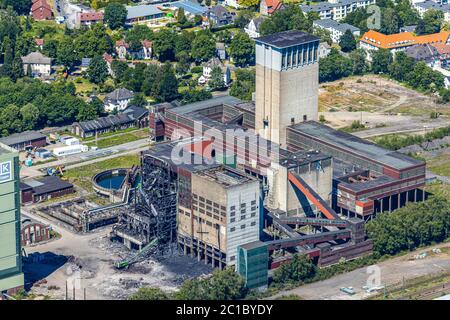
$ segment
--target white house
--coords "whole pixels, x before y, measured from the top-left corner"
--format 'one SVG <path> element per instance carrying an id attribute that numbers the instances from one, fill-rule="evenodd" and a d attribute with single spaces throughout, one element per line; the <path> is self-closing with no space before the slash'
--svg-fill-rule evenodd
<path id="1" fill-rule="evenodd" d="M 331 52 L 331 46 L 326 42 L 321 42 L 319 45 L 319 49 L 318 56 L 319 54 L 319 59 L 324 58 Z"/>
<path id="2" fill-rule="evenodd" d="M 152 57 L 152 42 L 148 40 L 145 40 L 141 41 L 142 47 L 140 50 L 136 51 L 132 51 L 130 50 L 130 46 L 124 39 L 116 41 L 115 47 L 116 53 L 119 59 L 126 59 L 128 54 L 129 55 L 134 59 L 142 60 L 143 59 L 151 59 Z"/>
<path id="3" fill-rule="evenodd" d="M 313 23 L 313 27 L 316 28 L 326 30 L 330 33 L 331 38 L 334 43 L 339 43 L 341 38 L 347 30 L 350 30 L 355 38 L 355 39 L 360 36 L 360 29 L 349 24 L 345 23 L 341 23 L 337 21 L 330 19 L 323 19 L 319 20 L 315 20 Z"/>
<path id="4" fill-rule="evenodd" d="M 121 111 L 122 111 L 127 108 L 128 105 L 134 96 L 133 92 L 127 89 L 123 88 L 119 88 L 110 93 L 105 96 L 104 103 L 105 111 L 110 112 L 114 110 Z"/>
<path id="5" fill-rule="evenodd" d="M 262 23 L 266 18 L 265 16 L 259 16 L 261 17 L 254 18 L 250 21 L 248 25 L 244 28 L 245 33 L 251 38 L 255 38 L 260 37 L 260 27 Z"/>
<path id="6" fill-rule="evenodd" d="M 230 84 L 231 80 L 231 72 L 229 68 L 223 65 L 221 61 L 217 58 L 213 58 L 203 65 L 203 72 L 201 76 L 199 77 L 198 82 L 201 85 L 205 84 L 209 81 L 211 77 L 211 73 L 214 68 L 217 67 L 221 68 L 223 75 L 224 81 L 224 85 L 227 86 Z"/>
<path id="7" fill-rule="evenodd" d="M 33 52 L 21 58 L 22 60 L 25 74 L 28 74 L 29 67 L 31 68 L 31 72 L 33 77 L 49 76 L 51 73 L 51 58 L 45 56 L 39 52 Z"/>
<path id="8" fill-rule="evenodd" d="M 444 1 L 437 1 L 427 0 L 425 1 L 413 3 L 413 8 L 415 8 L 418 12 L 422 19 L 424 15 L 428 10 L 432 9 L 443 12 L 444 17 L 444 21 L 449 22 L 450 22 L 450 5 L 446 0 Z"/>
<path id="9" fill-rule="evenodd" d="M 300 6 L 303 12 L 306 14 L 310 12 L 317 12 L 321 19 L 331 19 L 339 21 L 343 19 L 350 13 L 354 11 L 359 8 L 365 8 L 372 4 L 375 4 L 376 0 L 328 0 L 328 2 L 319 2 L 313 5 L 302 5 Z"/>

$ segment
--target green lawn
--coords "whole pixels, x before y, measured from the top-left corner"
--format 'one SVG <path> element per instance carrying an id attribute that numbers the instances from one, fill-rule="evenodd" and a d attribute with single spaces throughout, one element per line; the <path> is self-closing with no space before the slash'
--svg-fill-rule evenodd
<path id="1" fill-rule="evenodd" d="M 131 142 L 139 140 L 148 137 L 148 129 L 146 130 L 136 130 L 134 131 L 121 134 L 117 134 L 110 137 L 99 140 L 96 142 L 91 140 L 91 142 L 87 143 L 88 147 L 96 146 L 99 148 L 105 148 L 113 146 Z"/>
<path id="2" fill-rule="evenodd" d="M 136 154 L 137 155 L 126 155 L 82 166 L 67 170 L 64 175 L 71 183 L 75 184 L 88 191 L 93 191 L 91 180 L 94 175 L 98 173 L 109 169 L 120 168 L 129 168 L 135 165 L 139 165 L 140 161 L 140 156 Z"/>
<path id="3" fill-rule="evenodd" d="M 427 162 L 427 168 L 436 174 L 448 177 L 450 178 L 450 154 L 442 154 L 438 156 L 428 161 Z"/>

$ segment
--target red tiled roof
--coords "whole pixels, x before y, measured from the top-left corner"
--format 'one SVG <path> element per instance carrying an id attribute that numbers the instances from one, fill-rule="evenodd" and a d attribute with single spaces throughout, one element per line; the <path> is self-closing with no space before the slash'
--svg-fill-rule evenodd
<path id="1" fill-rule="evenodd" d="M 42 39 L 35 39 L 35 44 L 38 46 L 42 46 L 44 44 L 44 40 Z"/>
<path id="2" fill-rule="evenodd" d="M 82 12 L 84 13 L 79 13 L 80 22 L 81 21 L 102 21 L 104 16 L 102 12 Z"/>
<path id="3" fill-rule="evenodd" d="M 45 8 L 51 11 L 51 7 L 50 6 L 47 2 L 46 0 L 36 0 L 38 1 L 34 2 L 31 8 L 32 13 L 33 12 L 41 8 Z"/>
<path id="4" fill-rule="evenodd" d="M 114 58 L 110 55 L 106 53 L 104 53 L 103 56 L 103 58 L 106 62 L 111 63 L 112 63 L 113 59 Z"/>
<path id="5" fill-rule="evenodd" d="M 443 31 L 434 34 L 417 36 L 410 32 L 404 32 L 395 34 L 387 35 L 378 32 L 373 30 L 369 30 L 361 37 L 360 41 L 374 46 L 380 48 L 391 49 L 408 46 L 416 44 L 425 44 L 446 43 L 449 37 L 450 33 L 449 31 Z"/>
<path id="6" fill-rule="evenodd" d="M 270 14 L 274 13 L 277 10 L 282 6 L 282 2 L 279 0 L 265 0 L 265 1 L 267 8 L 267 12 Z"/>
<path id="7" fill-rule="evenodd" d="M 126 41 L 122 39 L 117 41 L 116 42 L 116 47 L 126 46 L 124 47 L 128 48 L 130 46 L 125 42 Z"/>
<path id="8" fill-rule="evenodd" d="M 32 15 L 35 20 L 42 20 L 51 19 L 52 15 L 52 11 L 50 9 L 43 7 L 37 9 L 32 12 Z"/>
<path id="9" fill-rule="evenodd" d="M 439 43 L 435 43 L 431 45 L 433 46 L 437 49 L 438 53 L 442 55 L 443 54 L 450 54 L 450 46 L 449 44 Z"/>

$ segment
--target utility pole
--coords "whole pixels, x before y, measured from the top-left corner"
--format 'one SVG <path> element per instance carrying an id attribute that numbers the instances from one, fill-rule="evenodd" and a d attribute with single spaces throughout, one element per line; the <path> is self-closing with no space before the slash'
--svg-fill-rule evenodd
<path id="1" fill-rule="evenodd" d="M 65 288 L 66 286 L 65 290 L 66 288 L 65 293 L 65 300 L 68 300 L 68 289 L 67 278 L 66 281 Z"/>

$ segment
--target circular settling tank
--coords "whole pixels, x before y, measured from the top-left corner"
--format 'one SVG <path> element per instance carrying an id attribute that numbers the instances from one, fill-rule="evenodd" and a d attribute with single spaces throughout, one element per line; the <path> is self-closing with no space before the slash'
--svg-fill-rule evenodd
<path id="1" fill-rule="evenodd" d="M 100 173 L 94 176 L 93 180 L 94 186 L 99 189 L 108 190 L 119 190 L 122 186 L 127 173 L 127 169 L 115 169 L 111 170 L 108 170 Z"/>

